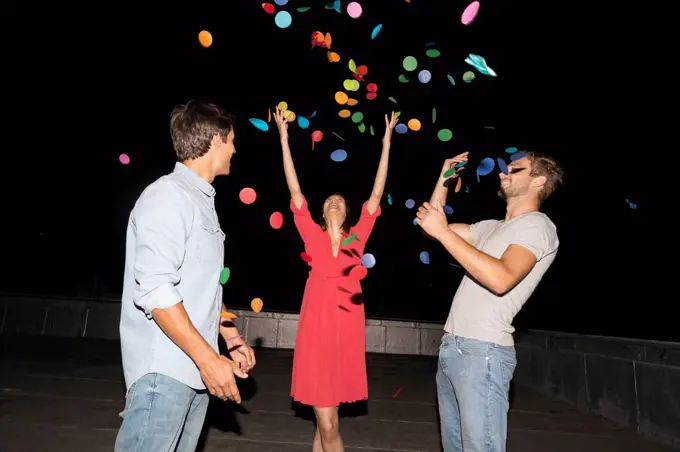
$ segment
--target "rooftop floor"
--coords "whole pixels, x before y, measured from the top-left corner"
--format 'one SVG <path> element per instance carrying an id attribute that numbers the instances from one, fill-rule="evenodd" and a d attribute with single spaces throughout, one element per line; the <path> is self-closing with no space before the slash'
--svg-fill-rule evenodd
<path id="1" fill-rule="evenodd" d="M 117 414 L 123 409 L 125 394 L 118 341 L 40 337 L 0 338 L 0 450 L 9 452 L 20 451 L 111 451 L 121 420 Z M 347 451 L 440 451 L 435 384 L 436 358 L 416 356 L 367 354 L 370 399 L 367 404 L 349 406 L 341 411 L 341 432 Z M 237 452 L 310 451 L 314 432 L 311 412 L 294 408 L 289 397 L 292 350 L 259 349 L 257 366 L 249 379 L 239 381 L 244 400 L 241 406 L 211 400 L 204 443 L 199 449 L 206 452 L 224 450 Z M 579 411 L 565 403 L 550 400 L 526 388 L 515 387 L 512 394 L 508 443 L 508 452 L 590 452 L 659 452 L 668 450 L 618 426 Z"/>

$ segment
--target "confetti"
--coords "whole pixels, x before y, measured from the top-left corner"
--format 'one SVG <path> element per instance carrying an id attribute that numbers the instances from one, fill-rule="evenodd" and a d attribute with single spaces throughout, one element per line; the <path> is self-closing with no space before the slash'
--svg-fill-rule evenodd
<path id="1" fill-rule="evenodd" d="M 405 201 L 405 204 L 406 208 L 410 209 L 414 208 L 415 204 L 415 202 L 413 199 L 409 199 Z"/>
<path id="2" fill-rule="evenodd" d="M 422 83 L 427 83 L 431 81 L 432 77 L 432 75 L 430 71 L 423 69 L 425 70 L 421 70 L 418 74 L 418 80 Z"/>
<path id="3" fill-rule="evenodd" d="M 346 246 L 350 244 L 353 240 L 355 240 L 359 241 L 359 240 L 358 236 L 354 233 L 351 234 L 341 242 L 342 246 Z"/>
<path id="4" fill-rule="evenodd" d="M 249 204 L 247 205 L 254 203 L 257 197 L 255 190 L 251 188 L 247 187 L 243 189 L 242 189 L 239 194 L 239 199 L 245 204 Z"/>
<path id="5" fill-rule="evenodd" d="M 130 157 L 126 154 L 120 154 L 119 157 L 120 164 L 127 165 L 130 163 Z"/>
<path id="6" fill-rule="evenodd" d="M 358 19 L 362 14 L 362 5 L 357 2 L 352 2 L 347 5 L 347 12 L 350 17 L 354 19 Z"/>
<path id="7" fill-rule="evenodd" d="M 331 160 L 332 160 L 336 162 L 340 162 L 344 161 L 347 157 L 347 153 L 345 150 L 341 149 L 336 149 L 338 150 L 333 151 L 330 156 Z"/>
<path id="8" fill-rule="evenodd" d="M 420 260 L 423 264 L 430 264 L 430 257 L 428 252 L 426 251 L 422 251 L 419 256 Z"/>
<path id="9" fill-rule="evenodd" d="M 314 150 L 315 144 L 316 143 L 320 142 L 323 138 L 323 132 L 319 131 L 321 130 L 317 130 L 312 133 L 312 150 Z"/>
<path id="10" fill-rule="evenodd" d="M 412 56 L 408 56 L 403 60 L 402 65 L 404 69 L 405 70 L 411 72 L 415 70 L 417 68 L 418 64 L 416 58 Z"/>
<path id="11" fill-rule="evenodd" d="M 451 130 L 447 129 L 442 129 L 438 131 L 437 136 L 439 140 L 443 142 L 447 142 L 451 140 L 453 136 L 453 132 Z"/>
<path id="12" fill-rule="evenodd" d="M 495 166 L 495 163 L 493 159 L 487 157 L 482 160 L 478 166 L 477 170 L 477 174 L 480 176 L 485 176 L 492 172 Z"/>
<path id="13" fill-rule="evenodd" d="M 256 128 L 261 131 L 266 132 L 270 129 L 268 123 L 260 119 L 254 118 L 250 118 L 249 121 Z"/>
<path id="14" fill-rule="evenodd" d="M 357 265 L 350 270 L 349 277 L 358 281 L 360 281 L 366 277 L 368 272 L 368 270 L 365 266 L 361 265 Z"/>
<path id="15" fill-rule="evenodd" d="M 496 77 L 497 75 L 487 64 L 484 58 L 478 55 L 473 54 L 469 54 L 468 58 L 464 59 L 466 63 L 472 66 L 476 69 L 481 73 L 485 75 Z"/>
<path id="16" fill-rule="evenodd" d="M 222 320 L 228 320 L 238 318 L 235 314 L 231 313 L 232 312 L 224 311 L 226 312 L 222 312 L 220 316 Z"/>
<path id="17" fill-rule="evenodd" d="M 476 77 L 473 71 L 467 71 L 463 74 L 463 78 L 464 82 L 469 83 L 471 83 Z"/>
<path id="18" fill-rule="evenodd" d="M 367 253 L 362 256 L 362 263 L 365 267 L 369 269 L 374 267 L 376 264 L 376 260 L 373 254 L 369 253 Z"/>
<path id="19" fill-rule="evenodd" d="M 478 13 L 480 6 L 479 1 L 474 1 L 468 5 L 465 9 L 462 14 L 461 19 L 462 24 L 467 25 L 471 24 L 475 19 Z"/>
<path id="20" fill-rule="evenodd" d="M 309 127 L 310 123 L 308 119 L 302 116 L 298 116 L 297 121 L 298 126 L 303 129 L 307 129 Z"/>
<path id="21" fill-rule="evenodd" d="M 503 174 L 508 175 L 508 167 L 506 163 L 502 158 L 498 157 L 496 161 L 499 169 Z"/>
<path id="22" fill-rule="evenodd" d="M 312 259 L 312 258 L 308 253 L 304 252 L 303 251 L 300 255 L 301 259 L 307 263 L 311 263 Z"/>
<path id="23" fill-rule="evenodd" d="M 433 58 L 439 57 L 442 54 L 436 49 L 428 49 L 426 52 L 426 56 Z"/>
<path id="24" fill-rule="evenodd" d="M 526 152 L 519 152 L 514 154 L 510 156 L 511 161 L 515 161 L 520 159 L 526 156 L 527 155 Z"/>
<path id="25" fill-rule="evenodd" d="M 413 118 L 415 119 L 410 119 L 407 124 L 408 128 L 413 131 L 419 131 L 421 128 L 421 122 L 417 119 Z"/>
<path id="26" fill-rule="evenodd" d="M 450 215 L 454 213 L 454 209 L 451 207 L 447 205 L 445 205 L 444 208 L 444 212 L 449 215 Z"/>
<path id="27" fill-rule="evenodd" d="M 337 91 L 334 96 L 335 100 L 338 104 L 343 105 L 347 103 L 348 99 L 348 98 L 347 94 L 341 91 Z"/>
<path id="28" fill-rule="evenodd" d="M 272 213 L 269 220 L 270 226 L 274 229 L 279 229 L 282 227 L 283 223 L 283 215 L 279 212 L 276 212 Z"/>
<path id="29" fill-rule="evenodd" d="M 280 28 L 287 28 L 291 25 L 292 21 L 292 17 L 289 12 L 282 10 L 277 13 L 275 17 L 275 24 Z"/>
<path id="30" fill-rule="evenodd" d="M 265 12 L 271 15 L 274 15 L 275 13 L 275 6 L 270 3 L 263 3 L 262 6 Z"/>
<path id="31" fill-rule="evenodd" d="M 263 301 L 259 298 L 254 298 L 251 302 L 251 309 L 255 312 L 259 312 L 262 310 L 263 306 Z"/>
<path id="32" fill-rule="evenodd" d="M 198 35 L 199 43 L 205 48 L 207 48 L 211 46 L 213 41 L 213 37 L 212 37 L 211 33 L 205 30 L 202 30 Z"/>
<path id="33" fill-rule="evenodd" d="M 380 25 L 375 26 L 371 34 L 371 39 L 374 40 L 380 32 L 382 29 L 383 25 L 382 24 L 378 24 Z"/>
<path id="34" fill-rule="evenodd" d="M 408 129 L 407 125 L 403 124 L 404 123 L 400 123 L 396 125 L 395 130 L 397 133 L 404 134 L 406 133 Z"/>
<path id="35" fill-rule="evenodd" d="M 519 151 L 517 147 L 509 147 L 507 148 L 506 148 L 505 152 L 509 154 L 513 154 Z"/>
<path id="36" fill-rule="evenodd" d="M 226 267 L 222 269 L 220 273 L 219 280 L 221 284 L 226 284 L 230 277 L 230 269 Z"/>

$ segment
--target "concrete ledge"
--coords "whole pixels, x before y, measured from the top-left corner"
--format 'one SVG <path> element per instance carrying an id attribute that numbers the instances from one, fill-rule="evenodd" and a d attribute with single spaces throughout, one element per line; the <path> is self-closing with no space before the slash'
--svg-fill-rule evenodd
<path id="1" fill-rule="evenodd" d="M 639 433 L 671 447 L 680 449 L 680 344 L 674 343 L 537 331 L 518 336 L 516 345 L 519 365 L 515 374 L 515 381 L 519 384 L 534 387 L 551 396 L 565 400 L 626 426 L 636 428 Z"/>
<path id="2" fill-rule="evenodd" d="M 50 298 L 33 297 L 17 295 L 0 295 L 0 334 L 23 334 L 99 338 L 119 340 L 120 302 L 115 300 L 106 300 Z M 388 320 L 366 319 L 366 352 L 437 356 L 440 340 L 443 334 L 443 324 L 437 324 Z M 270 348 L 294 349 L 299 314 L 268 312 L 258 313 L 242 310 L 232 310 L 238 317 L 234 322 L 250 344 Z"/>

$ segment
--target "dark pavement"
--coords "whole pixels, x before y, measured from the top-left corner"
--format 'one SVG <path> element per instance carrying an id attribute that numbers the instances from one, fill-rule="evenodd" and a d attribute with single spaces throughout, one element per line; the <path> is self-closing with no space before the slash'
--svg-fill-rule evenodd
<path id="1" fill-rule="evenodd" d="M 81 451 L 86 452 L 111 451 L 120 422 L 118 415 L 125 402 L 118 342 L 81 339 L 15 337 L 0 339 L 0 451 Z M 368 354 L 369 398 L 368 404 L 348 407 L 342 411 L 341 431 L 347 451 L 440 451 L 435 382 L 436 359 L 429 357 Z M 244 401 L 241 406 L 211 400 L 202 451 L 225 450 L 237 452 L 310 451 L 314 432 L 311 412 L 293 407 L 289 396 L 292 350 L 260 349 L 258 353 L 258 364 L 250 379 L 240 382 Z M 509 428 L 508 452 L 566 451 L 589 452 L 654 452 L 667 450 L 627 430 L 578 411 L 564 403 L 549 400 L 525 388 L 517 387 L 513 392 Z"/>

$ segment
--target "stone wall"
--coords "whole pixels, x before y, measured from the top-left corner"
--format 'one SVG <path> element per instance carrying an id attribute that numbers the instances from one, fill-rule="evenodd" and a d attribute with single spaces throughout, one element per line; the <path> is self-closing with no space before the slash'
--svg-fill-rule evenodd
<path id="1" fill-rule="evenodd" d="M 623 425 L 632 427 L 642 434 L 672 447 L 680 449 L 680 344 L 672 343 L 537 331 L 532 331 L 517 337 L 517 351 L 518 365 L 515 375 L 515 383 L 533 387 L 550 396 L 562 399 Z"/>
<path id="2" fill-rule="evenodd" d="M 639 433 L 680 450 L 680 344 L 535 331 L 516 335 L 518 363 L 514 383 L 535 388 L 549 396 L 559 398 L 619 423 L 636 429 Z M 114 300 L 66 299 L 0 295 L 0 334 L 27 334 L 98 338 L 118 340 L 120 301 Z M 437 356 L 443 324 L 368 319 L 366 323 L 367 352 Z M 233 310 L 238 316 L 235 322 L 250 344 L 264 347 L 293 349 L 294 345 L 298 314 L 243 311 Z"/>
<path id="3" fill-rule="evenodd" d="M 120 302 L 115 300 L 68 299 L 19 296 L 0 296 L 0 334 L 29 334 L 97 338 L 119 340 Z M 442 324 L 366 319 L 366 351 L 373 352 L 418 355 L 437 355 L 443 328 Z M 240 331 L 246 338 L 250 344 L 270 348 L 294 349 L 298 314 L 243 311 L 232 310 L 238 317 L 235 322 Z"/>

